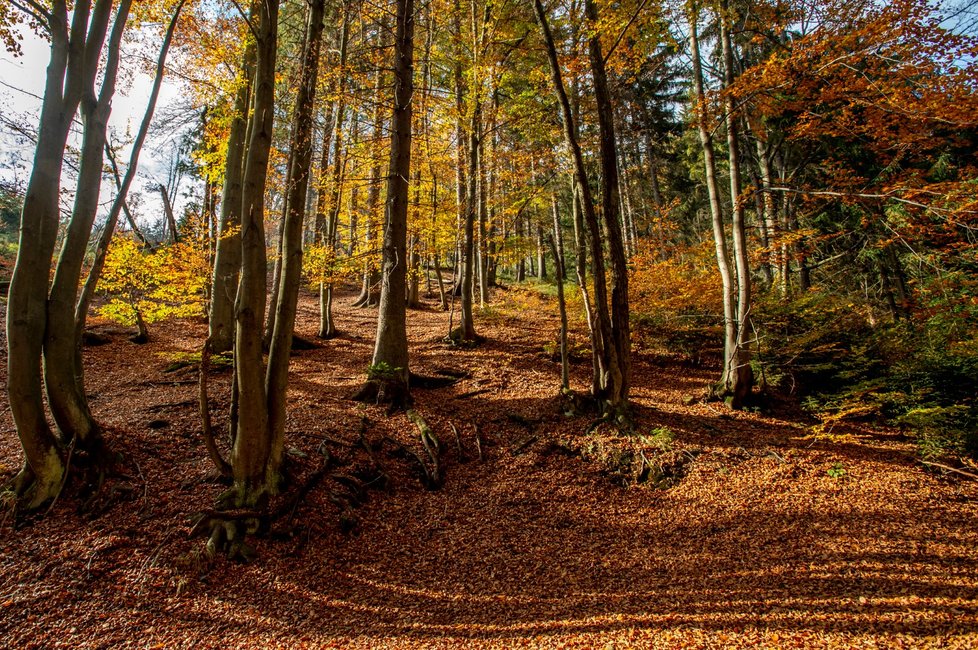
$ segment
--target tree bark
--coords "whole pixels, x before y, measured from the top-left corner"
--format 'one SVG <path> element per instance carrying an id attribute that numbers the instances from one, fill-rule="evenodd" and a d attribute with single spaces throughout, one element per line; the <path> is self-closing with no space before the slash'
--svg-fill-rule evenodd
<path id="1" fill-rule="evenodd" d="M 397 406 L 406 406 L 409 400 L 408 389 L 409 363 L 406 328 L 406 308 L 405 303 L 407 251 L 407 223 L 412 137 L 412 98 L 414 91 L 413 71 L 414 37 L 414 0 L 397 0 L 396 33 L 394 71 L 394 108 L 392 118 L 390 161 L 387 183 L 387 196 L 384 228 L 381 295 L 371 379 L 379 383 L 382 396 Z"/>
<path id="2" fill-rule="evenodd" d="M 332 141 L 333 155 L 331 175 L 328 192 L 321 192 L 317 206 L 317 224 L 320 228 L 318 235 L 320 241 L 335 257 L 337 244 L 337 230 L 343 179 L 343 127 L 346 109 L 345 93 L 346 89 L 346 80 L 345 71 L 348 53 L 350 10 L 345 6 L 342 20 L 339 68 L 344 71 L 340 78 L 337 90 L 338 97 L 334 111 L 334 117 Z M 320 285 L 320 324 L 318 336 L 322 338 L 330 338 L 337 333 L 332 312 L 332 300 L 333 286 L 331 281 Z"/>
<path id="3" fill-rule="evenodd" d="M 256 52 L 254 40 L 249 37 L 244 49 L 238 89 L 235 95 L 234 118 L 230 126 L 225 163 L 225 179 L 222 191 L 219 235 L 215 255 L 209 314 L 209 337 L 211 352 L 218 354 L 232 350 L 234 335 L 234 303 L 237 290 L 241 258 L 241 198 L 243 167 L 252 83 Z M 257 7 L 253 2 L 249 15 L 257 15 Z"/>
<path id="4" fill-rule="evenodd" d="M 51 46 L 34 159 L 22 210 L 19 246 L 8 295 L 7 316 L 8 373 L 7 388 L 11 413 L 25 456 L 26 466 L 11 482 L 22 504 L 28 509 L 36 508 L 56 495 L 66 469 L 59 442 L 52 433 L 45 417 L 41 380 L 41 359 L 46 327 L 48 283 L 59 223 L 60 180 L 69 129 L 88 77 L 94 80 L 95 70 L 87 76 L 86 63 L 97 62 L 110 14 L 111 1 L 98 0 L 93 12 L 91 0 L 82 0 L 74 4 L 70 28 L 65 0 L 53 0 L 48 17 Z"/>
<path id="5" fill-rule="evenodd" d="M 231 455 L 235 492 L 235 505 L 239 507 L 253 506 L 278 488 L 278 477 L 268 475 L 271 439 L 268 423 L 267 397 L 262 349 L 262 329 L 264 322 L 267 266 L 264 221 L 264 200 L 269 152 L 272 140 L 277 27 L 279 0 L 260 0 L 256 42 L 256 67 L 254 85 L 254 98 L 242 190 L 242 265 L 236 304 L 235 372 L 239 394 L 239 418 Z"/>
<path id="6" fill-rule="evenodd" d="M 601 157 L 602 207 L 611 271 L 610 353 L 607 358 L 607 377 L 603 384 L 604 395 L 609 413 L 617 417 L 625 415 L 628 405 L 630 377 L 630 336 L 627 257 L 624 248 L 620 215 L 618 155 L 614 124 L 614 108 L 609 90 L 599 33 L 594 33 L 589 39 L 588 47 L 598 116 L 600 151 Z M 585 0 L 585 14 L 592 24 L 598 24 L 598 15 L 594 0 Z"/>
<path id="7" fill-rule="evenodd" d="M 729 92 L 725 94 L 725 105 L 731 199 L 733 220 L 732 229 L 733 249 L 737 279 L 736 338 L 734 352 L 726 367 L 724 381 L 731 408 L 740 409 L 750 394 L 753 384 L 753 374 L 750 361 L 750 341 L 751 281 L 747 245 L 744 207 L 741 198 L 741 188 L 740 155 L 736 109 L 733 97 Z M 723 54 L 725 87 L 729 90 L 733 85 L 735 77 L 732 42 L 728 23 L 729 19 L 728 3 L 724 0 L 722 14 L 720 18 L 720 32 Z"/>
<path id="8" fill-rule="evenodd" d="M 108 44 L 106 62 L 99 94 L 95 95 L 94 74 L 87 79 L 80 105 L 83 124 L 82 151 L 73 209 L 56 269 L 47 305 L 47 327 L 44 343 L 44 380 L 51 412 L 65 442 L 74 438 L 76 448 L 94 452 L 101 443 L 100 431 L 91 414 L 85 393 L 81 366 L 77 361 L 74 312 L 82 266 L 90 235 L 97 212 L 102 176 L 107 124 L 118 70 L 121 43 L 132 0 L 122 0 L 118 6 Z"/>
<path id="9" fill-rule="evenodd" d="M 306 194 L 308 188 L 312 155 L 313 119 L 318 73 L 321 36 L 323 30 L 324 0 L 310 0 L 300 81 L 294 112 L 291 142 L 291 174 L 287 183 L 286 211 L 283 215 L 281 269 L 277 303 L 273 305 L 274 315 L 266 381 L 268 405 L 268 423 L 271 434 L 271 446 L 267 473 L 270 482 L 276 481 L 281 473 L 286 417 L 286 391 L 288 383 L 288 371 L 302 269 L 302 246 Z"/>
<path id="10" fill-rule="evenodd" d="M 731 367 L 737 343 L 736 316 L 735 312 L 733 278 L 731 267 L 727 250 L 726 237 L 716 172 L 715 156 L 712 135 L 708 122 L 707 103 L 703 82 L 697 27 L 698 15 L 690 13 L 688 19 L 690 32 L 689 39 L 693 70 L 693 79 L 696 102 L 696 120 L 703 152 L 707 187 L 710 203 L 716 256 L 721 277 L 724 318 L 724 370 L 721 379 L 721 392 L 725 391 L 726 369 Z"/>

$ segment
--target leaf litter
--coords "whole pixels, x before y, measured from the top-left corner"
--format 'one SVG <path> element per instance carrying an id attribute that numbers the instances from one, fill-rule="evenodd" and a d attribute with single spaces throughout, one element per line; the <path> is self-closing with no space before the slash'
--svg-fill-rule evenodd
<path id="1" fill-rule="evenodd" d="M 803 416 L 787 403 L 762 413 L 732 412 L 696 399 L 716 371 L 640 349 L 634 359 L 635 435 L 624 436 L 603 426 L 585 436 L 593 416 L 567 417 L 559 393 L 559 364 L 547 353 L 559 327 L 551 306 L 518 290 L 507 290 L 476 322 L 487 342 L 472 350 L 456 350 L 442 342 L 448 318 L 431 303 L 408 313 L 413 372 L 430 376 L 449 368 L 462 377 L 454 385 L 413 390 L 415 408 L 440 442 L 443 485 L 428 491 L 417 478 L 428 457 L 411 419 L 347 400 L 363 380 L 373 350 L 374 311 L 351 308 L 344 296 L 333 303 L 341 335 L 330 341 L 315 340 L 316 297 L 303 295 L 297 332 L 316 346 L 295 354 L 291 367 L 287 448 L 297 485 L 318 471 L 325 448 L 342 466 L 298 501 L 287 527 L 256 541 L 257 559 L 248 565 L 204 557 L 201 540 L 188 540 L 193 514 L 210 508 L 223 487 L 212 480 L 195 405 L 196 367 L 166 371 L 174 356 L 197 353 L 207 327 L 199 320 L 158 324 L 142 347 L 105 327 L 110 342 L 84 351 L 91 404 L 112 448 L 126 456 L 132 488 L 99 517 L 80 515 L 69 494 L 48 515 L 14 531 L 8 520 L 0 532 L 0 637 L 9 648 L 138 648 L 456 648 L 975 647 L 978 643 L 978 484 L 928 471 L 911 460 L 912 446 L 899 432 L 867 426 L 840 440 L 811 439 Z M 8 477 L 22 460 L 8 407 L 1 416 L 0 471 Z M 230 372 L 216 367 L 210 381 L 216 431 L 226 424 Z M 586 356 L 572 363 L 572 386 L 584 392 L 591 377 Z M 365 468 L 388 477 L 360 491 L 349 475 L 372 476 Z"/>

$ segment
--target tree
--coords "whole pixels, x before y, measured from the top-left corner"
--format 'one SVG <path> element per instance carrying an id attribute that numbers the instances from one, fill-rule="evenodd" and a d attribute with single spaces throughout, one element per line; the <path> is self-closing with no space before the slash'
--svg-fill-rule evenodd
<path id="1" fill-rule="evenodd" d="M 374 399 L 388 401 L 397 406 L 406 406 L 409 401 L 408 387 L 409 377 L 406 314 L 407 224 L 412 143 L 412 112 L 414 88 L 413 69 L 415 16 L 413 0 L 397 0 L 396 11 L 394 62 L 394 108 L 392 118 L 390 161 L 388 174 L 383 241 L 380 306 L 374 352 L 371 366 L 368 372 L 368 384 L 358 395 L 359 399 Z"/>
<path id="2" fill-rule="evenodd" d="M 48 322 L 48 280 L 58 231 L 60 179 L 69 129 L 80 103 L 85 102 L 84 117 L 90 127 L 86 141 L 89 158 L 82 190 L 75 232 L 85 230 L 82 220 L 94 210 L 89 179 L 100 181 L 105 118 L 115 74 L 111 67 L 118 65 L 118 48 L 130 5 L 126 2 L 117 9 L 110 45 L 115 50 L 103 81 L 103 97 L 96 97 L 94 90 L 99 61 L 112 12 L 112 0 L 85 0 L 75 3 L 69 24 L 67 2 L 54 0 L 49 7 L 33 4 L 33 18 L 46 27 L 51 46 L 34 161 L 23 205 L 19 248 L 8 297 L 7 327 L 8 343 L 8 393 L 12 413 L 27 463 L 10 485 L 24 507 L 32 510 L 57 495 L 67 470 L 65 446 L 72 443 L 95 450 L 101 444 L 94 427 L 71 430 L 73 425 L 59 408 L 61 440 L 53 435 L 45 418 L 41 381 L 41 359 Z M 79 245 L 82 253 L 85 246 L 76 236 L 65 241 L 71 242 L 55 297 L 54 324 L 63 334 L 79 276 L 70 277 Z M 59 385 L 51 385 L 57 399 L 75 391 L 74 377 L 58 377 Z M 74 339 L 60 340 L 70 359 Z M 83 427 L 91 419 L 81 414 Z M 98 162 L 93 161 L 96 141 Z M 103 134 L 99 143 L 98 130 Z"/>
<path id="3" fill-rule="evenodd" d="M 595 91 L 599 104 L 599 127 L 601 134 L 603 208 L 605 230 L 608 234 L 613 274 L 612 309 L 609 314 L 602 234 L 570 103 L 565 88 L 555 43 L 541 0 L 534 0 L 535 14 L 543 36 L 551 71 L 551 80 L 560 105 L 565 142 L 571 153 L 580 203 L 588 233 L 589 249 L 592 260 L 593 307 L 591 329 L 594 352 L 596 383 L 593 396 L 599 403 L 604 416 L 614 421 L 625 420 L 628 403 L 628 376 L 630 348 L 628 316 L 627 280 L 619 223 L 617 217 L 617 191 L 618 183 L 612 114 L 601 115 L 611 109 L 599 33 L 589 40 L 589 54 Z M 590 6 L 586 9 L 592 20 L 596 20 L 596 7 Z"/>

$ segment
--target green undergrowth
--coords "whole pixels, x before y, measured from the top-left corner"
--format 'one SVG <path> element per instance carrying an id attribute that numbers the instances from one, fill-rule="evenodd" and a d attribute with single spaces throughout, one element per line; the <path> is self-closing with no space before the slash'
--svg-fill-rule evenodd
<path id="1" fill-rule="evenodd" d="M 978 342 L 975 323 L 953 312 L 920 310 L 901 320 L 875 319 L 847 300 L 812 292 L 788 303 L 765 302 L 758 317 L 760 352 L 755 358 L 755 372 L 763 387 L 797 395 L 805 409 L 819 420 L 812 430 L 817 436 L 843 432 L 847 423 L 870 422 L 899 426 L 915 439 L 919 455 L 926 458 L 978 454 L 978 404 L 975 387 L 978 376 Z"/>

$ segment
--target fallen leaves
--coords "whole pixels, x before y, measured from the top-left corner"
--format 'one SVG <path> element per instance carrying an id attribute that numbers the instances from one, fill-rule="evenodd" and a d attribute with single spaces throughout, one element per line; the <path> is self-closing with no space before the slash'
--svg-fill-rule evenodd
<path id="1" fill-rule="evenodd" d="M 638 432 L 645 440 L 603 430 L 584 438 L 589 419 L 564 417 L 559 392 L 559 365 L 538 354 L 558 327 L 545 302 L 510 311 L 502 291 L 497 315 L 478 327 L 488 340 L 474 350 L 452 350 L 431 333 L 446 330 L 446 315 L 429 309 L 408 312 L 413 370 L 426 375 L 446 366 L 470 373 L 454 385 L 414 391 L 415 408 L 441 442 L 442 488 L 429 493 L 384 444 L 374 452 L 391 476 L 391 491 L 376 491 L 359 509 L 352 535 L 340 532 L 339 511 L 322 485 L 312 489 L 298 508 L 292 536 L 256 540 L 258 560 L 247 566 L 200 558 L 200 541 L 186 541 L 190 514 L 209 507 L 223 487 L 212 481 L 193 405 L 194 384 L 171 384 L 162 353 L 194 352 L 206 328 L 196 321 L 159 324 L 150 343 L 138 348 L 118 334 L 109 344 L 85 350 L 93 406 L 114 449 L 138 461 L 149 489 L 92 521 L 75 514 L 70 498 L 58 503 L 52 516 L 23 529 L 0 533 L 0 636 L 9 647 L 258 647 L 453 648 L 973 647 L 978 641 L 978 484 L 930 474 L 906 459 L 906 442 L 884 430 L 838 442 L 803 439 L 798 418 L 787 408 L 771 414 L 729 413 L 711 404 L 683 402 L 712 378 L 710 370 L 689 370 L 638 354 L 633 378 Z M 341 295 L 334 304 L 341 337 L 295 356 L 291 365 L 289 455 L 298 481 L 314 472 L 322 443 L 334 455 L 354 454 L 360 433 L 374 444 L 388 437 L 418 454 L 427 454 L 417 429 L 406 417 L 344 399 L 362 382 L 372 352 L 373 312 L 349 308 Z M 631 448 L 656 466 L 684 458 L 684 475 L 670 485 L 614 485 L 602 463 L 578 454 L 585 444 L 602 444 L 608 454 Z M 225 414 L 229 373 L 217 369 L 212 376 L 213 413 Z M 312 339 L 318 307 L 310 294 L 300 304 L 299 333 Z M 0 463 L 9 468 L 20 463 L 16 440 L 9 434 L 0 440 Z M 582 392 L 591 378 L 586 360 L 572 365 L 572 383 Z M 153 432 L 145 426 L 163 406 L 170 426 Z M 838 463 L 846 472 L 835 479 L 826 472 Z"/>

